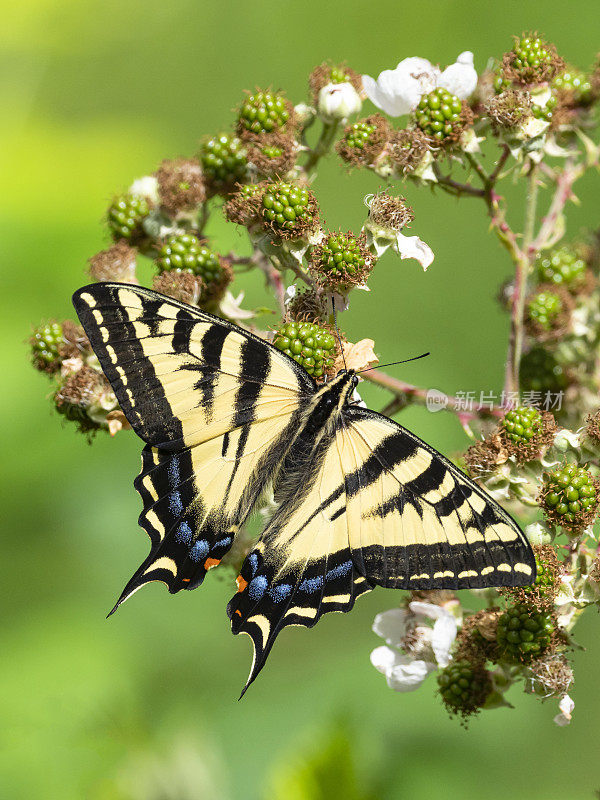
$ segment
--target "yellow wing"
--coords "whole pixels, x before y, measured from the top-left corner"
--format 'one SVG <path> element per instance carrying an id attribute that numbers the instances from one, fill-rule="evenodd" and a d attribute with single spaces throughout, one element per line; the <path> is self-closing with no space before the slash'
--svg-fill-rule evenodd
<path id="1" fill-rule="evenodd" d="M 371 583 L 387 587 L 409 589 L 453 589 L 527 585 L 535 579 L 535 560 L 529 543 L 517 524 L 492 498 L 443 456 L 410 432 L 386 417 L 361 408 L 349 408 L 345 413 L 340 431 L 342 468 L 345 476 L 349 541 L 355 564 Z"/>
<path id="2" fill-rule="evenodd" d="M 232 544 L 234 536 L 278 466 L 303 409 L 315 390 L 313 379 L 292 360 L 262 340 L 225 321 L 141 287 L 102 283 L 81 288 L 74 296 L 74 304 L 84 328 L 130 424 L 147 445 L 143 452 L 142 471 L 134 483 L 145 505 L 139 521 L 151 538 L 151 552 L 123 591 L 117 606 L 140 586 L 153 579 L 165 582 L 171 592 L 200 585 L 208 568 L 215 566 Z"/>
<path id="3" fill-rule="evenodd" d="M 281 503 L 257 544 L 245 561 L 237 581 L 238 589 L 227 608 L 234 633 L 247 633 L 254 643 L 254 660 L 243 694 L 261 670 L 279 632 L 287 625 L 314 626 L 323 614 L 332 611 L 350 611 L 357 597 L 373 588 L 356 567 L 349 547 L 345 489 L 336 436 L 324 435 L 315 448 L 303 454 L 300 442 L 286 458 L 286 466 L 276 484 L 276 499 Z"/>

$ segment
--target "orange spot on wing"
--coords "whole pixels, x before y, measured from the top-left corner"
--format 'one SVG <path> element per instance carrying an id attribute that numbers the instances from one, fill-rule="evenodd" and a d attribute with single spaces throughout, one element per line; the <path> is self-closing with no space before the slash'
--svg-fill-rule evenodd
<path id="1" fill-rule="evenodd" d="M 204 564 L 204 567 L 207 571 L 216 566 L 220 563 L 221 559 L 207 558 Z"/>
<path id="2" fill-rule="evenodd" d="M 248 582 L 241 576 L 243 575 L 239 575 L 236 579 L 236 583 L 238 588 L 237 591 L 242 593 L 248 584 Z"/>
<path id="3" fill-rule="evenodd" d="M 184 578 L 180 580 L 182 580 L 182 582 L 190 582 L 191 579 L 189 578 Z"/>
<path id="4" fill-rule="evenodd" d="M 236 609 L 234 613 L 240 616 L 241 618 L 242 614 L 241 611 L 238 609 L 237 611 Z"/>

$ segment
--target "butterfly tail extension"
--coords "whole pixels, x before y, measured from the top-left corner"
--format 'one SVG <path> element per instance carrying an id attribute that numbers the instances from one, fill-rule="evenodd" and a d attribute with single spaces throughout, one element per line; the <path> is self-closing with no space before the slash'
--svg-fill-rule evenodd
<path id="1" fill-rule="evenodd" d="M 261 544 L 246 557 L 237 581 L 238 590 L 227 606 L 233 634 L 244 633 L 251 637 L 254 648 L 253 663 L 242 696 L 263 668 L 277 636 L 285 626 L 296 626 L 313 627 L 323 614 L 334 611 L 343 612 L 349 611 L 358 597 L 373 588 L 355 568 L 348 550 L 330 554 L 326 557 L 309 561 L 305 564 L 281 570 L 278 566 L 285 557 L 269 549 L 266 560 L 263 556 Z"/>

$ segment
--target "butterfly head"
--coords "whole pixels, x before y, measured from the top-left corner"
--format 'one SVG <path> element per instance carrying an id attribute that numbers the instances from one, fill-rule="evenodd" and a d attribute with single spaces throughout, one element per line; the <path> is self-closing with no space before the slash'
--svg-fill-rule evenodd
<path id="1" fill-rule="evenodd" d="M 335 386 L 338 390 L 341 406 L 351 402 L 353 393 L 359 382 L 358 376 L 354 370 L 344 368 L 338 372 L 330 385 Z"/>

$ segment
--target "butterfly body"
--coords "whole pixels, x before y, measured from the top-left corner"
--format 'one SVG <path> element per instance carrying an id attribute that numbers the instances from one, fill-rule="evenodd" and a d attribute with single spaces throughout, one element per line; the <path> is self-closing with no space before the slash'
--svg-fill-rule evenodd
<path id="1" fill-rule="evenodd" d="M 358 375 L 345 369 L 321 387 L 293 360 L 268 343 L 230 323 L 140 287 L 106 283 L 85 287 L 74 295 L 74 304 L 98 358 L 132 427 L 145 442 L 141 472 L 134 484 L 144 501 L 139 523 L 150 536 L 151 552 L 127 584 L 115 607 L 150 580 L 164 581 L 170 592 L 197 587 L 230 549 L 236 534 L 267 490 L 272 490 L 276 509 L 243 564 L 228 611 L 234 633 L 247 633 L 253 640 L 256 655 L 247 686 L 260 671 L 280 630 L 287 625 L 313 626 L 326 611 L 350 611 L 357 597 L 378 585 L 389 588 L 420 589 L 525 585 L 535 580 L 535 561 L 529 544 L 516 523 L 497 503 L 438 452 L 390 419 L 351 402 Z"/>

